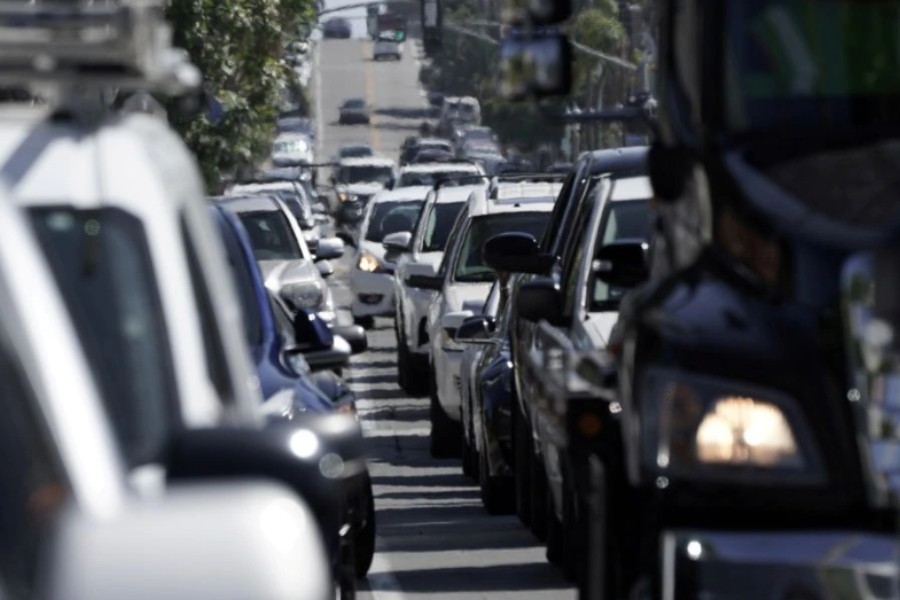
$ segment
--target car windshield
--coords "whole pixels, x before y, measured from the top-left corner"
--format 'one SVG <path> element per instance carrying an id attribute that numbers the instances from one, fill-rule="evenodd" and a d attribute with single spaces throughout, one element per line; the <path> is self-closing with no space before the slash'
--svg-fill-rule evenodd
<path id="1" fill-rule="evenodd" d="M 648 240 L 651 233 L 652 221 L 651 217 L 652 213 L 649 201 L 637 200 L 635 201 L 611 202 L 607 206 L 600 228 L 597 243 L 597 249 L 611 242 L 628 239 L 639 239 Z M 610 310 L 615 308 L 627 289 L 616 287 L 612 287 L 599 279 L 595 279 L 590 300 L 593 310 Z"/>
<path id="2" fill-rule="evenodd" d="M 473 176 L 473 170 L 468 170 L 452 171 L 444 170 L 437 172 L 416 172 L 412 171 L 403 173 L 399 178 L 398 187 L 419 186 L 433 186 L 438 180 L 442 180 L 469 176 Z"/>
<path id="3" fill-rule="evenodd" d="M 527 233 L 540 240 L 550 216 L 550 212 L 523 212 L 515 213 L 497 214 L 473 218 L 461 244 L 454 276 L 455 281 L 471 282 L 494 281 L 496 272 L 483 262 L 482 249 L 485 242 L 499 234 L 510 232 L 520 232 Z"/>
<path id="4" fill-rule="evenodd" d="M 457 218 L 465 203 L 461 202 L 433 204 L 428 214 L 423 239 L 422 252 L 436 252 L 445 250 L 450 233 Z"/>
<path id="5" fill-rule="evenodd" d="M 414 201 L 384 202 L 374 205 L 369 220 L 365 240 L 375 242 L 382 242 L 385 236 L 399 232 L 412 231 L 424 204 L 424 200 L 412 200 Z"/>
<path id="6" fill-rule="evenodd" d="M 734 133 L 768 131 L 778 128 L 799 129 L 880 126 L 900 120 L 897 108 L 900 104 L 900 0 L 830 0 L 826 2 L 811 2 L 807 0 L 731 0 L 727 5 L 726 27 L 724 31 L 726 52 L 724 86 L 726 120 Z"/>
<path id="7" fill-rule="evenodd" d="M 132 466 L 160 460 L 169 433 L 178 423 L 175 385 L 172 364 L 156 279 L 144 230 L 139 220 L 119 209 L 79 210 L 66 207 L 32 209 L 30 213 L 37 237 L 47 257 L 101 389 L 105 405 L 128 464 Z"/>
<path id="8" fill-rule="evenodd" d="M 299 154 L 306 153 L 310 149 L 307 141 L 299 138 L 294 138 L 292 139 L 284 139 L 276 140 L 273 145 L 273 153 L 280 154 Z"/>
<path id="9" fill-rule="evenodd" d="M 385 184 L 389 182 L 393 177 L 393 169 L 389 166 L 360 165 L 362 166 L 345 166 L 341 168 L 339 180 L 344 183 L 351 184 L 365 182 L 375 182 Z"/>
<path id="10" fill-rule="evenodd" d="M 256 211 L 242 212 L 238 215 L 248 234 L 257 260 L 298 260 L 303 258 L 302 254 L 296 239 L 284 214 L 278 210 L 271 210 L 267 211 Z"/>
<path id="11" fill-rule="evenodd" d="M 365 102 L 361 99 L 355 99 L 353 100 L 349 100 L 344 103 L 344 108 L 355 109 L 360 109 L 365 108 Z"/>

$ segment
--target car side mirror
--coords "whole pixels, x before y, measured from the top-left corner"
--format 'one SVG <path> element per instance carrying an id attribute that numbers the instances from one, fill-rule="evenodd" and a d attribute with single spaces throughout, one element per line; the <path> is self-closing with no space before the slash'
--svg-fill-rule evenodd
<path id="1" fill-rule="evenodd" d="M 328 349 L 334 345 L 334 335 L 325 321 L 320 318 L 316 313 L 300 309 L 295 315 L 293 321 L 294 336 L 298 351 L 304 352 Z"/>
<path id="2" fill-rule="evenodd" d="M 401 231 L 386 235 L 381 243 L 386 250 L 401 253 L 409 251 L 412 240 L 412 233 L 408 231 Z"/>
<path id="3" fill-rule="evenodd" d="M 518 290 L 516 296 L 516 308 L 519 316 L 529 321 L 536 322 L 545 320 L 555 325 L 560 323 L 562 316 L 562 294 L 559 284 L 549 278 L 540 278 L 523 284 Z"/>
<path id="4" fill-rule="evenodd" d="M 485 315 L 476 315 L 465 320 L 456 330 L 455 341 L 465 343 L 484 343 L 490 340 L 495 327 L 495 318 Z"/>
<path id="5" fill-rule="evenodd" d="M 330 347 L 312 350 L 307 350 L 303 351 L 303 357 L 312 371 L 329 370 L 335 370 L 340 369 L 347 365 L 353 352 L 350 343 L 342 337 L 338 335 L 333 337 L 333 341 Z"/>
<path id="6" fill-rule="evenodd" d="M 345 244 L 340 238 L 334 237 L 318 239 L 315 255 L 317 261 L 334 259 L 338 259 L 342 257 L 345 251 Z"/>
<path id="7" fill-rule="evenodd" d="M 315 265 L 320 275 L 324 278 L 328 278 L 334 273 L 334 269 L 330 262 L 326 260 L 319 260 Z"/>
<path id="8" fill-rule="evenodd" d="M 537 240 L 529 234 L 517 232 L 510 232 L 490 238 L 484 245 L 482 251 L 485 262 L 488 266 L 496 271 L 519 273 L 544 274 L 548 272 L 552 266 L 553 260 L 551 256 L 541 253 Z"/>
<path id="9" fill-rule="evenodd" d="M 220 600 L 303 598 L 324 600 L 333 596 L 330 562 L 312 510 L 294 492 L 274 482 L 234 481 L 172 486 L 153 499 L 131 498 L 102 520 L 73 509 L 64 511 L 53 535 L 45 567 L 45 600 L 111 600 L 125 597 L 145 599 L 191 600 L 209 595 Z"/>
<path id="10" fill-rule="evenodd" d="M 647 278 L 648 271 L 645 259 L 650 245 L 644 240 L 638 239 L 627 239 L 608 243 L 599 250 L 594 266 L 594 271 L 598 279 L 610 285 L 625 288 L 635 287 Z"/>
<path id="11" fill-rule="evenodd" d="M 433 275 L 433 276 L 418 274 L 414 274 L 406 278 L 405 284 L 411 287 L 416 288 L 436 291 L 440 291 L 443 287 L 444 279 L 441 275 Z"/>
<path id="12" fill-rule="evenodd" d="M 336 326 L 332 328 L 332 333 L 346 340 L 350 345 L 352 353 L 356 354 L 364 352 L 368 349 L 367 336 L 365 329 L 358 325 L 347 325 L 345 326 Z"/>
<path id="13" fill-rule="evenodd" d="M 448 313 L 442 316 L 441 321 L 441 327 L 451 339 L 455 338 L 458 330 L 468 318 L 473 317 L 474 313 L 468 310 L 458 311 Z"/>

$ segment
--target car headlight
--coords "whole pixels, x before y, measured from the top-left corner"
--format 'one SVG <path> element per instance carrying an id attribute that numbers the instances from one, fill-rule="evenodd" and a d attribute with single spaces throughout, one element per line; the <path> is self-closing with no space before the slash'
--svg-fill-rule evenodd
<path id="1" fill-rule="evenodd" d="M 789 483 L 814 484 L 824 483 L 823 465 L 808 425 L 794 399 L 780 392 L 747 386 L 731 381 L 665 369 L 648 369 L 643 378 L 643 415 L 645 461 L 652 471 L 682 479 L 698 479 L 766 483 L 776 480 Z"/>
<path id="2" fill-rule="evenodd" d="M 324 302 L 324 291 L 319 283 L 314 281 L 300 283 L 288 284 L 282 287 L 281 292 L 282 298 L 293 305 L 297 308 L 310 309 L 318 308 Z"/>
<path id="3" fill-rule="evenodd" d="M 361 252 L 357 265 L 358 269 L 364 272 L 371 273 L 378 273 L 384 271 L 383 266 L 379 260 L 373 255 L 367 252 Z"/>

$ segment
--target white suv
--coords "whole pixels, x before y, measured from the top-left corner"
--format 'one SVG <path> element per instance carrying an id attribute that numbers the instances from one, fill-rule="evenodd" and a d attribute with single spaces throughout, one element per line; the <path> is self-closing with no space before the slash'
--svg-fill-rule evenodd
<path id="1" fill-rule="evenodd" d="M 426 373 L 428 365 L 427 326 L 427 315 L 428 307 L 435 296 L 435 291 L 411 286 L 406 283 L 409 276 L 435 276 L 453 225 L 473 191 L 486 188 L 487 181 L 475 186 L 441 187 L 429 193 L 414 232 L 410 235 L 393 237 L 388 243 L 400 254 L 394 271 L 393 286 L 394 290 L 395 322 L 398 352 L 398 382 L 401 388 L 414 395 L 426 394 L 428 390 Z"/>
<path id="2" fill-rule="evenodd" d="M 447 456 L 457 453 L 461 439 L 460 425 L 460 362 L 465 346 L 454 342 L 455 331 L 465 319 L 481 311 L 496 275 L 484 262 L 482 252 L 483 244 L 498 234 L 519 231 L 541 238 L 562 183 L 554 181 L 531 180 L 516 176 L 513 180 L 495 179 L 489 189 L 473 192 L 457 220 L 436 279 L 425 278 L 421 283 L 439 288 L 437 296 L 429 307 L 427 325 L 431 381 L 431 449 L 434 456 Z"/>

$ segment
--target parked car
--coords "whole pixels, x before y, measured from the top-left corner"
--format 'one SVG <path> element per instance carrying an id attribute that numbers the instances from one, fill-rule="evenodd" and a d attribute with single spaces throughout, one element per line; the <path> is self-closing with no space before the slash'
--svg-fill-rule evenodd
<path id="1" fill-rule="evenodd" d="M 505 232 L 522 232 L 535 236 L 542 236 L 561 185 L 552 181 L 522 181 L 508 182 L 494 181 L 489 190 L 478 190 L 472 193 L 457 220 L 437 275 L 432 277 L 419 276 L 406 279 L 409 285 L 439 291 L 428 311 L 427 326 L 431 384 L 430 417 L 432 428 L 430 449 L 434 456 L 449 456 L 458 454 L 462 437 L 460 427 L 459 368 L 463 347 L 454 341 L 455 333 L 463 321 L 483 306 L 496 274 L 483 260 L 482 247 L 490 238 Z"/>
<path id="2" fill-rule="evenodd" d="M 352 98 L 343 102 L 339 108 L 339 124 L 370 124 L 370 111 L 364 99 L 358 98 Z"/>
<path id="3" fill-rule="evenodd" d="M 352 29 L 350 23 L 347 19 L 339 17 L 335 17 L 327 20 L 322 24 L 323 37 L 330 38 L 349 39 L 352 34 Z"/>
<path id="4" fill-rule="evenodd" d="M 393 278 L 396 256 L 384 243 L 400 233 L 410 234 L 419 218 L 425 199 L 431 188 L 427 187 L 407 187 L 379 193 L 369 202 L 365 216 L 359 229 L 359 235 L 356 245 L 357 249 L 350 275 L 350 285 L 352 296 L 351 310 L 355 321 L 365 326 L 371 326 L 373 317 L 394 315 Z"/>
<path id="5" fill-rule="evenodd" d="M 7 461 L 0 474 L 3 509 L 0 513 L 0 554 L 4 571 L 0 593 L 9 598 L 30 597 L 37 588 L 47 600 L 169 597 L 186 600 L 210 593 L 231 600 L 249 597 L 277 600 L 283 594 L 325 600 L 334 596 L 327 556 L 311 510 L 296 494 L 271 482 L 240 480 L 142 487 L 130 475 L 98 386 L 69 313 L 32 231 L 10 199 L 0 189 L 0 215 L 5 227 L 0 245 L 0 403 L 5 417 L 0 421 L 0 451 Z M 275 546 L 262 528 L 247 525 L 264 519 L 273 504 L 279 506 L 279 520 L 294 525 L 288 546 Z M 184 564 L 215 554 L 216 563 L 185 571 Z M 271 569 L 271 578 L 257 578 L 259 568 Z"/>
<path id="6" fill-rule="evenodd" d="M 337 240 L 326 248 L 323 240 L 319 242 L 320 253 L 315 260 L 309 251 L 298 224 L 281 200 L 267 196 L 251 196 L 247 197 L 224 197 L 219 200 L 225 208 L 235 213 L 240 219 L 246 230 L 263 273 L 266 286 L 296 308 L 313 310 L 330 325 L 334 325 L 336 316 L 333 296 L 324 279 L 334 270 L 326 260 L 343 255 L 343 244 Z"/>
<path id="7" fill-rule="evenodd" d="M 394 40 L 378 39 L 373 43 L 373 60 L 377 61 L 384 60 L 394 60 L 398 61 L 402 60 L 403 44 Z"/>
<path id="8" fill-rule="evenodd" d="M 428 308 L 437 291 L 407 285 L 407 279 L 414 275 L 431 276 L 437 274 L 450 233 L 457 218 L 472 192 L 487 185 L 486 181 L 473 186 L 449 187 L 437 186 L 427 197 L 414 231 L 408 236 L 397 234 L 390 241 L 391 251 L 399 254 L 394 272 L 395 328 L 398 351 L 398 385 L 410 394 L 423 395 L 428 392 L 428 343 L 427 320 Z"/>

